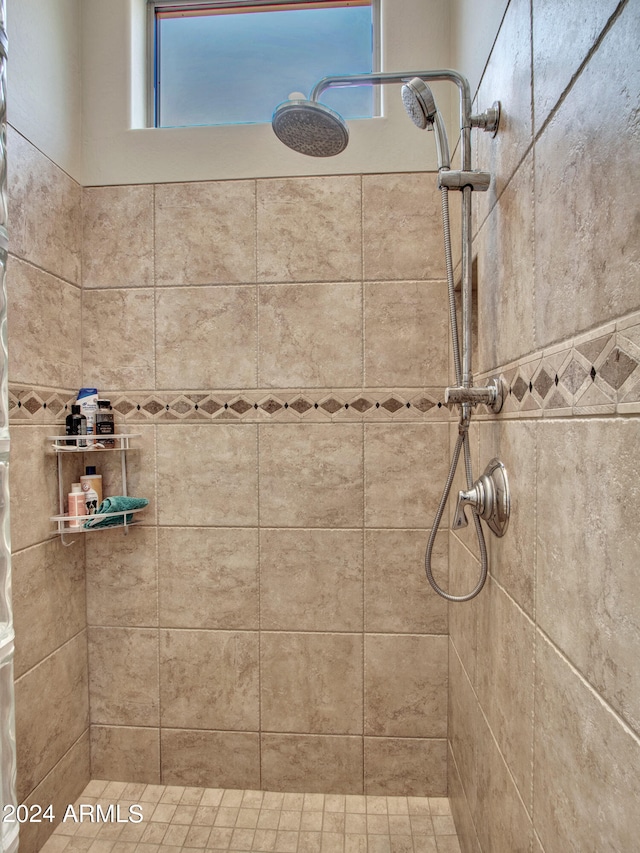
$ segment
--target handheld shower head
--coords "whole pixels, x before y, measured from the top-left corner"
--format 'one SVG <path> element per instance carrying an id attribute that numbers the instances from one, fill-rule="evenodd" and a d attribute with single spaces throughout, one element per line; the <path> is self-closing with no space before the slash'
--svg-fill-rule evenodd
<path id="1" fill-rule="evenodd" d="M 318 157 L 329 157 L 339 154 L 346 148 L 349 138 L 348 128 L 343 118 L 335 111 L 324 105 L 312 100 L 293 99 L 281 103 L 273 113 L 272 126 L 277 137 L 286 145 L 293 150 L 306 155 Z"/>
<path id="2" fill-rule="evenodd" d="M 429 86 L 420 78 L 416 77 L 407 83 L 403 85 L 401 92 L 403 103 L 408 114 L 415 125 L 420 129 L 424 129 L 433 124 L 437 109 L 433 95 Z"/>
<path id="3" fill-rule="evenodd" d="M 402 86 L 402 100 L 408 115 L 416 126 L 421 129 L 434 130 L 435 135 L 439 170 L 450 168 L 450 158 L 448 142 L 445 126 L 440 113 L 437 108 L 431 89 L 421 78 L 415 77 Z"/>

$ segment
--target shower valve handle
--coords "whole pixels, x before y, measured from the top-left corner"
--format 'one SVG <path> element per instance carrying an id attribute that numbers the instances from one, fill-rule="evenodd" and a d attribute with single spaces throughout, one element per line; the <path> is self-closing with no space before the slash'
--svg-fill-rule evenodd
<path id="1" fill-rule="evenodd" d="M 510 511 L 510 493 L 505 466 L 497 459 L 492 459 L 483 473 L 469 490 L 460 490 L 458 497 L 452 527 L 457 530 L 467 526 L 468 522 L 465 512 L 465 508 L 468 504 L 487 524 L 493 533 L 498 537 L 504 536 L 508 527 Z"/>

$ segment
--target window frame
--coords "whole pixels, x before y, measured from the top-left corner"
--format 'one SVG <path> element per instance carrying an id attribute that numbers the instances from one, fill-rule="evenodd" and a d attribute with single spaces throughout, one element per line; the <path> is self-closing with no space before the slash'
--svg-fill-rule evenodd
<path id="1" fill-rule="evenodd" d="M 147 0 L 147 48 L 146 52 L 147 70 L 147 127 L 155 129 L 166 129 L 157 125 L 160 93 L 156 85 L 158 54 L 156 45 L 159 40 L 159 30 L 156 10 L 163 9 L 167 12 L 173 11 L 179 14 L 182 10 L 188 15 L 193 11 L 202 10 L 203 15 L 212 8 L 231 9 L 254 8 L 263 6 L 282 9 L 288 6 L 316 6 L 337 7 L 363 5 L 370 5 L 372 9 L 373 32 L 372 37 L 372 73 L 379 72 L 381 63 L 380 34 L 381 27 L 380 0 L 305 0 L 250 0 Z M 374 87 L 374 117 L 380 116 L 380 96 L 379 87 Z"/>

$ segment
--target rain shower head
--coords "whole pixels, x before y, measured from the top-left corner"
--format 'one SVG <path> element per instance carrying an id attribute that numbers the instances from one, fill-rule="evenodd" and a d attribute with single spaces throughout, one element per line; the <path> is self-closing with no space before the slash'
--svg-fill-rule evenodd
<path id="1" fill-rule="evenodd" d="M 277 107 L 272 118 L 272 126 L 275 133 L 282 142 L 293 150 L 306 155 L 318 157 L 329 157 L 339 154 L 346 148 L 349 138 L 348 128 L 343 118 L 336 112 L 328 107 L 313 100 L 293 99 L 284 102 Z"/>

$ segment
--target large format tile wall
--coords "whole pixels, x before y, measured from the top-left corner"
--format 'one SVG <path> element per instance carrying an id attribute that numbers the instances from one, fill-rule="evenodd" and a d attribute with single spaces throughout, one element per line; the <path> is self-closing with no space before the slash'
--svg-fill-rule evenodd
<path id="1" fill-rule="evenodd" d="M 637 801 L 640 788 L 640 616 L 637 577 L 639 558 L 640 321 L 638 167 L 640 70 L 637 59 L 640 8 L 633 2 L 552 3 L 547 0 L 511 0 L 478 94 L 483 106 L 501 98 L 505 111 L 501 132 L 492 143 L 481 140 L 477 163 L 497 175 L 495 191 L 477 203 L 476 240 L 479 286 L 479 365 L 487 374 L 502 373 L 511 389 L 503 414 L 478 422 L 473 442 L 482 465 L 496 454 L 507 464 L 513 492 L 512 523 L 504 540 L 491 540 L 491 571 L 486 590 L 471 604 L 452 608 L 450 626 L 450 793 L 463 851 L 555 853 L 635 849 L 640 829 Z M 451 574 L 477 572 L 472 542 L 450 535 Z"/>
<path id="2" fill-rule="evenodd" d="M 447 607 L 428 590 L 421 562 L 427 527 L 446 473 L 448 411 L 439 404 L 448 374 L 447 309 L 437 186 L 433 175 L 382 175 L 86 188 L 83 193 L 83 323 L 84 377 L 111 397 L 119 423 L 141 434 L 138 454 L 132 454 L 132 489 L 152 499 L 143 527 L 125 538 L 117 532 L 90 537 L 86 543 L 93 776 L 139 781 L 299 791 L 437 794 L 446 793 L 447 679 Z M 439 551 L 439 570 L 447 576 L 445 535 Z"/>
<path id="3" fill-rule="evenodd" d="M 15 682 L 19 803 L 52 805 L 57 813 L 76 798 L 90 777 L 90 755 L 84 541 L 80 540 L 67 549 L 51 533 L 50 517 L 57 509 L 56 462 L 52 453 L 46 453 L 46 437 L 57 431 L 65 403 L 81 379 L 81 188 L 10 127 L 8 134 L 9 165 L 8 180 L 10 237 L 10 255 L 7 279 L 11 449 L 10 470 L 13 601 L 16 637 Z M 46 823 L 26 823 L 21 827 L 20 850 L 26 853 L 39 848 L 52 828 Z M 39 388 L 37 397 L 30 389 Z"/>
<path id="4" fill-rule="evenodd" d="M 450 414 L 441 402 L 448 375 L 447 306 L 438 194 L 434 175 L 374 175 L 82 189 L 82 220 L 73 234 L 77 267 L 62 280 L 42 281 L 41 260 L 12 269 L 11 353 L 15 467 L 12 480 L 17 545 L 28 550 L 29 579 L 16 560 L 17 646 L 35 648 L 24 668 L 33 667 L 53 641 L 76 652 L 52 687 L 37 683 L 43 702 L 19 703 L 23 777 L 33 773 L 29 739 L 43 711 L 50 719 L 38 734 L 50 751 L 61 738 L 59 712 L 81 720 L 85 747 L 88 677 L 92 777 L 157 783 L 377 794 L 445 795 L 447 782 L 448 608 L 427 587 L 422 562 L 431 517 L 446 475 Z M 140 434 L 129 457 L 129 492 L 151 499 L 140 527 L 83 536 L 68 550 L 49 537 L 56 496 L 55 460 L 44 452 L 51 419 L 59 430 L 76 387 L 94 385 L 113 401 L 118 429 Z M 16 134 L 12 153 L 24 177 L 13 186 L 14 205 L 25 212 L 13 229 L 40 234 L 38 241 L 66 239 L 80 213 L 80 191 L 74 186 L 74 205 L 50 222 L 52 187 L 67 176 L 36 173 L 55 169 Z M 107 495 L 121 492 L 119 460 L 102 453 L 97 459 Z M 437 569 L 444 584 L 449 570 L 445 532 L 437 548 Z M 43 609 L 42 631 L 26 640 L 27 624 L 39 621 Z M 78 469 L 65 458 L 65 491 Z M 88 671 L 84 632 L 85 552 Z M 80 244 L 82 248 L 82 292 L 78 286 Z"/>

